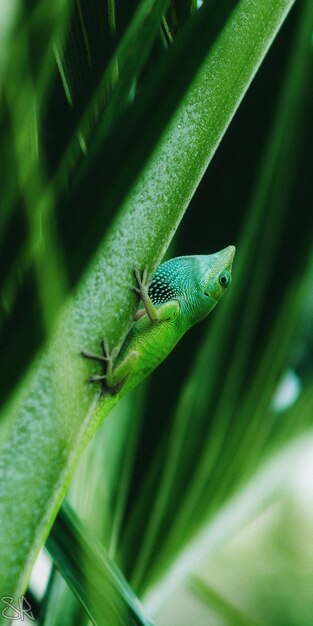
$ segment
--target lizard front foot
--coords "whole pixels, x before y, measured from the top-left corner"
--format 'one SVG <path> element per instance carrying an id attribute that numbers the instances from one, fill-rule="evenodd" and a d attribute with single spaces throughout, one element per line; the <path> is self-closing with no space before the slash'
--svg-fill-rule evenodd
<path id="1" fill-rule="evenodd" d="M 136 269 L 134 269 L 134 273 L 138 286 L 139 287 L 133 287 L 134 291 L 139 294 L 141 300 L 144 301 L 144 299 L 147 293 L 149 285 L 147 281 L 147 268 L 144 268 L 144 269 L 141 276 L 140 272 Z"/>
<path id="2" fill-rule="evenodd" d="M 148 275 L 147 268 L 145 268 L 141 276 L 139 271 L 136 269 L 134 269 L 134 274 L 138 284 L 138 287 L 133 287 L 134 291 L 139 294 L 140 298 L 144 305 L 144 310 L 139 310 L 136 314 L 134 319 L 136 320 L 140 319 L 146 312 L 152 322 L 157 322 L 159 318 L 157 310 L 148 294 L 149 282 L 148 284 L 147 277 Z"/>

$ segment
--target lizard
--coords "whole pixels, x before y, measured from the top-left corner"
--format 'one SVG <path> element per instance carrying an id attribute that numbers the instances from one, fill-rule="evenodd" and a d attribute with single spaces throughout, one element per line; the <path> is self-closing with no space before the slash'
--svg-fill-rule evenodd
<path id="1" fill-rule="evenodd" d="M 213 309 L 224 294 L 231 283 L 232 264 L 235 253 L 235 246 L 229 246 L 214 254 L 175 257 L 161 264 L 158 268 L 150 284 L 147 281 L 147 269 L 141 273 L 137 270 L 133 270 L 138 285 L 134 288 L 144 306 L 136 312 L 132 326 L 119 351 L 115 349 L 110 351 L 106 339 L 102 340 L 103 355 L 98 355 L 83 349 L 82 355 L 100 363 L 105 371 L 100 375 L 94 375 L 89 378 L 90 382 L 100 382 L 102 394 L 120 397 L 133 388 L 147 376 L 165 359 L 188 329 L 206 317 Z"/>

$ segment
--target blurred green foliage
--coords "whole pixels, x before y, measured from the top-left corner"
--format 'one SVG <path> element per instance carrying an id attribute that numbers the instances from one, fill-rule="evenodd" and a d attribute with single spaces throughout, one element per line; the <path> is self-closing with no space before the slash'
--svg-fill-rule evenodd
<path id="1" fill-rule="evenodd" d="M 287 624 L 285 589 L 298 600 L 299 585 L 285 582 L 294 564 L 299 569 L 301 547 L 290 557 L 290 542 L 286 541 L 286 575 L 274 610 L 266 592 L 233 606 L 231 585 L 200 578 L 196 556 L 179 560 L 207 527 L 214 546 L 214 522 L 240 490 L 244 490 L 260 467 L 310 428 L 312 420 L 312 310 L 313 255 L 312 226 L 312 45 L 313 11 L 311 2 L 296 3 L 281 28 L 282 19 L 293 2 L 276 3 L 277 19 L 259 62 L 275 33 L 279 32 L 198 188 L 195 176 L 190 207 L 172 243 L 171 255 L 209 253 L 233 243 L 237 248 L 232 290 L 207 322 L 193 329 L 148 382 L 122 401 L 98 432 L 83 457 L 67 497 L 81 522 L 67 508 L 56 521 L 50 540 L 50 550 L 63 576 L 53 571 L 38 621 L 46 626 L 61 624 L 87 624 L 90 617 L 98 624 L 145 624 L 149 621 L 143 608 L 135 610 L 137 593 L 158 624 L 158 611 L 171 589 L 171 571 L 178 567 L 177 585 L 194 573 L 193 590 L 208 604 L 207 624 Z M 228 29 L 236 4 L 252 19 L 252 2 L 206 2 L 200 10 L 192 0 L 126 2 L 83 0 L 34 3 L 17 0 L 3 13 L 0 123 L 2 142 L 0 161 L 2 174 L 0 224 L 1 294 L 0 298 L 2 439 L 4 443 L 13 406 L 58 324 L 61 309 L 86 279 L 84 272 L 133 191 L 143 171 L 165 139 L 173 116 L 182 108 L 194 77 L 219 38 Z M 272 400 L 289 370 L 293 372 L 302 391 L 286 409 L 278 410 Z M 171 237 L 164 231 L 164 242 L 158 231 L 150 252 L 142 254 L 153 265 Z M 297 617 L 297 626 L 310 625 L 310 600 L 305 598 Z M 254 506 L 261 507 L 280 491 L 274 480 Z M 112 338 L 125 331 L 132 303 L 117 322 Z M 113 587 L 127 607 L 109 614 Z M 295 514 L 281 531 L 298 540 Z M 84 384 L 82 367 L 72 389 Z M 103 571 L 96 545 L 102 542 Z M 223 85 L 226 108 L 231 89 Z M 199 139 L 199 161 L 205 149 Z M 172 215 L 174 232 L 180 217 Z M 207 162 L 215 149 L 208 144 Z M 71 428 L 64 423 L 64 439 Z M 69 375 L 65 365 L 60 375 Z"/>

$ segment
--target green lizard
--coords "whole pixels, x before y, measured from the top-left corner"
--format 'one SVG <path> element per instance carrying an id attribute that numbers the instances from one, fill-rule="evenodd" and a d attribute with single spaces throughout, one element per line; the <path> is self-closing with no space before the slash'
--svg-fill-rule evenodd
<path id="1" fill-rule="evenodd" d="M 150 285 L 147 282 L 147 270 L 143 272 L 142 277 L 136 269 L 135 274 L 138 285 L 135 289 L 145 307 L 137 311 L 133 324 L 119 352 L 114 350 L 110 353 L 106 340 L 102 340 L 103 357 L 83 350 L 82 354 L 86 357 L 100 362 L 105 370 L 103 374 L 91 376 L 90 382 L 101 381 L 103 394 L 119 397 L 134 387 L 160 364 L 172 350 L 188 329 L 208 315 L 226 291 L 231 282 L 231 271 L 235 250 L 235 246 L 229 246 L 220 252 L 210 255 L 187 256 L 170 259 L 159 266 Z"/>

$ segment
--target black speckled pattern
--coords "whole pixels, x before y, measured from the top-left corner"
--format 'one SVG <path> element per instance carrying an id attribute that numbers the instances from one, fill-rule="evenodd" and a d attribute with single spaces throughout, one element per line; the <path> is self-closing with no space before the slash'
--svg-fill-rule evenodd
<path id="1" fill-rule="evenodd" d="M 162 304 L 174 299 L 179 299 L 183 294 L 188 276 L 188 266 L 190 263 L 190 258 L 181 257 L 167 261 L 159 266 L 148 290 L 149 295 L 155 305 Z"/>

